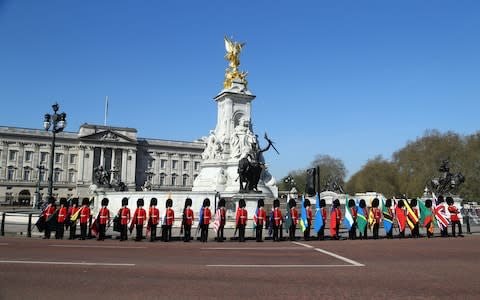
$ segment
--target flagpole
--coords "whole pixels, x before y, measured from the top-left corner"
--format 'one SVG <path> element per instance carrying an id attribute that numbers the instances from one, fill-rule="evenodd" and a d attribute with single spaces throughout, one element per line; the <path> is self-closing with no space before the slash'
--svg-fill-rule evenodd
<path id="1" fill-rule="evenodd" d="M 105 100 L 104 115 L 104 126 L 107 126 L 107 122 L 108 110 L 108 96 L 105 96 Z"/>

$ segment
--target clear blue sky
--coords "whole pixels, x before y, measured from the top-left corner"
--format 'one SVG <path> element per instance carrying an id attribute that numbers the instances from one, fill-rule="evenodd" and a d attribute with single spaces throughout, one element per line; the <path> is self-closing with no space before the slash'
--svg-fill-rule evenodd
<path id="1" fill-rule="evenodd" d="M 242 52 L 240 70 L 247 70 L 250 90 L 257 96 L 253 103 L 254 129 L 261 137 L 266 130 L 276 143 L 281 155 L 270 152 L 266 155 L 272 173 L 278 178 L 285 176 L 289 170 L 306 168 L 317 154 L 328 154 L 343 160 L 350 175 L 359 170 L 366 161 L 379 153 L 389 159 L 393 152 L 424 133 L 426 129 L 452 130 L 464 135 L 479 131 L 480 92 L 480 1 L 380 1 L 237 1 L 144 1 L 0 1 L 0 125 L 34 128 L 41 128 L 44 114 L 56 100 L 68 115 L 68 131 L 76 131 L 83 122 L 103 124 L 104 97 L 110 98 L 109 125 L 135 127 L 140 137 L 191 141 L 208 133 L 216 124 L 216 104 L 212 98 L 221 90 L 225 68 L 223 35 L 248 43 Z"/>

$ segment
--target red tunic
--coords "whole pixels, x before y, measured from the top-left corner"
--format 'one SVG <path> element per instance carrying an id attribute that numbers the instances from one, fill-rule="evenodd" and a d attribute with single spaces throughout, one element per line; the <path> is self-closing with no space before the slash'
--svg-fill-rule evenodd
<path id="1" fill-rule="evenodd" d="M 256 218 L 256 225 L 263 225 L 264 223 L 265 218 L 266 220 L 266 211 L 262 208 L 264 207 L 262 207 L 258 209 L 258 214 Z"/>
<path id="2" fill-rule="evenodd" d="M 149 210 L 149 222 L 154 225 L 158 225 L 159 221 L 159 209 L 155 207 L 150 207 Z"/>
<path id="3" fill-rule="evenodd" d="M 66 220 L 67 212 L 67 211 L 66 207 L 60 207 L 58 213 L 57 222 L 62 223 Z"/>
<path id="4" fill-rule="evenodd" d="M 133 224 L 142 225 L 145 223 L 146 219 L 146 210 L 140 207 L 135 210 L 134 215 L 132 219 L 132 222 Z"/>
<path id="5" fill-rule="evenodd" d="M 357 215 L 357 211 L 356 207 L 351 207 L 350 210 L 350 212 L 354 221 L 356 221 Z"/>
<path id="6" fill-rule="evenodd" d="M 246 209 L 242 208 L 238 208 L 236 214 L 236 224 L 239 225 L 245 225 L 247 222 L 248 213 Z"/>
<path id="7" fill-rule="evenodd" d="M 327 210 L 323 207 L 322 206 L 321 211 L 323 222 L 323 224 L 325 224 L 327 217 Z"/>
<path id="8" fill-rule="evenodd" d="M 458 216 L 459 212 L 455 205 L 451 205 L 447 207 L 450 214 L 450 218 L 452 222 L 460 221 Z"/>
<path id="9" fill-rule="evenodd" d="M 221 226 L 225 225 L 226 221 L 226 215 L 224 206 L 219 208 L 220 212 L 220 224 Z"/>
<path id="10" fill-rule="evenodd" d="M 120 213 L 121 221 L 121 225 L 127 225 L 130 221 L 131 216 L 130 211 L 130 209 L 126 207 L 122 208 L 121 207 Z"/>
<path id="11" fill-rule="evenodd" d="M 55 211 L 55 207 L 52 205 L 48 205 L 46 209 L 45 208 L 44 213 L 45 221 L 49 221 L 48 220 L 51 216 L 52 215 L 53 215 Z"/>
<path id="12" fill-rule="evenodd" d="M 103 207 L 100 209 L 99 216 L 99 224 L 107 224 L 110 218 L 110 214 L 109 210 L 105 207 Z"/>
<path id="13" fill-rule="evenodd" d="M 191 225 L 193 224 L 194 216 L 193 210 L 191 208 L 187 208 L 186 210 L 185 208 L 185 225 Z"/>
<path id="14" fill-rule="evenodd" d="M 212 215 L 211 217 L 211 212 L 209 208 L 207 207 L 206 206 L 203 210 L 203 224 L 210 224 L 210 222 Z"/>
<path id="15" fill-rule="evenodd" d="M 340 224 L 341 219 L 342 215 L 341 211 L 339 208 L 335 208 L 331 211 L 330 230 L 331 236 L 335 236 L 337 234 L 336 230 L 336 226 Z"/>
<path id="16" fill-rule="evenodd" d="M 292 207 L 290 213 L 291 213 L 292 223 L 292 224 L 297 225 L 298 223 L 298 212 L 296 208 L 294 207 Z"/>
<path id="17" fill-rule="evenodd" d="M 381 216 L 381 212 L 379 208 L 378 207 L 374 207 L 373 209 L 372 207 L 373 216 L 375 220 L 376 224 L 380 224 Z"/>
<path id="18" fill-rule="evenodd" d="M 69 217 L 71 217 L 80 209 L 77 207 L 71 207 L 68 209 L 68 213 Z"/>
<path id="19" fill-rule="evenodd" d="M 312 224 L 313 215 L 312 210 L 310 206 L 308 206 L 306 207 L 307 217 L 307 222 L 309 226 Z"/>
<path id="20" fill-rule="evenodd" d="M 167 208 L 166 212 L 165 225 L 172 225 L 174 221 L 174 213 L 173 209 L 169 208 Z"/>
<path id="21" fill-rule="evenodd" d="M 90 212 L 90 208 L 86 206 L 82 206 L 84 207 L 80 208 L 80 224 L 83 224 L 88 223 L 89 218 L 91 213 Z"/>
<path id="22" fill-rule="evenodd" d="M 281 211 L 277 206 L 274 210 L 273 214 L 274 216 L 274 223 L 276 226 L 280 226 L 282 222 L 282 217 L 283 219 Z"/>
<path id="23" fill-rule="evenodd" d="M 402 231 L 405 229 L 406 217 L 405 210 L 402 208 L 397 207 L 395 210 L 398 223 L 400 231 Z"/>

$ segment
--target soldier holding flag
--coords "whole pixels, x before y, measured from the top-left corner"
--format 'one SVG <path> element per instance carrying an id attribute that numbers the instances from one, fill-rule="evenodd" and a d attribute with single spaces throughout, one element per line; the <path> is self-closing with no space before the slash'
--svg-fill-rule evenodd
<path id="1" fill-rule="evenodd" d="M 152 198 L 150 202 L 150 205 L 148 215 L 148 228 L 150 231 L 150 242 L 152 242 L 156 241 L 156 236 L 157 226 L 159 222 L 159 211 L 157 207 L 157 198 Z"/>
<path id="2" fill-rule="evenodd" d="M 80 216 L 79 214 L 80 222 L 80 227 L 81 233 L 80 240 L 85 240 L 87 235 L 87 225 L 91 215 L 91 211 L 89 205 L 89 199 L 87 198 L 83 198 L 82 201 L 82 206 L 80 209 Z"/>
<path id="3" fill-rule="evenodd" d="M 184 206 L 182 224 L 182 226 L 181 231 L 183 228 L 184 232 L 184 242 L 190 242 L 191 236 L 191 229 L 193 222 L 194 216 L 192 208 L 191 210 L 192 203 L 192 199 L 188 198 L 186 198 Z"/>
<path id="4" fill-rule="evenodd" d="M 102 207 L 99 212 L 99 220 L 97 221 L 99 226 L 99 233 L 98 240 L 101 241 L 105 240 L 106 234 L 106 227 L 110 219 L 110 213 L 107 207 L 109 202 L 108 198 L 103 198 L 101 202 Z"/>
<path id="5" fill-rule="evenodd" d="M 58 210 L 57 222 L 57 226 L 55 236 L 56 239 L 63 239 L 64 235 L 64 228 L 67 215 L 67 209 L 66 207 L 67 201 L 65 198 L 61 198 L 60 201 L 60 207 Z"/>
<path id="6" fill-rule="evenodd" d="M 169 242 L 171 239 L 171 233 L 172 227 L 174 220 L 174 212 L 172 208 L 173 204 L 173 200 L 169 198 L 166 202 L 166 210 L 164 219 L 163 224 L 162 237 L 164 242 Z"/>
<path id="7" fill-rule="evenodd" d="M 218 207 L 215 216 L 214 227 L 217 234 L 217 239 L 216 237 L 217 242 L 224 242 L 224 229 L 226 221 L 225 200 L 224 198 L 221 198 L 218 203 Z"/>
<path id="8" fill-rule="evenodd" d="M 246 208 L 245 210 L 246 204 L 244 199 L 240 199 L 239 202 L 239 206 L 236 213 L 236 225 L 239 231 L 239 242 L 245 242 L 245 229 L 247 221 L 248 214 Z"/>
<path id="9" fill-rule="evenodd" d="M 126 241 L 128 238 L 127 234 L 128 224 L 130 221 L 131 216 L 130 211 L 131 210 L 127 207 L 128 205 L 128 198 L 124 197 L 123 199 L 122 197 L 122 208 L 119 210 L 118 215 L 120 219 L 120 241 Z"/>
<path id="10" fill-rule="evenodd" d="M 201 229 L 201 241 L 205 243 L 208 241 L 208 232 L 209 226 L 211 219 L 211 212 L 209 208 L 210 204 L 210 202 L 209 198 L 205 198 L 202 205 L 203 209 L 202 212 L 203 216 L 202 217 L 202 221 L 200 225 Z"/>
<path id="11" fill-rule="evenodd" d="M 276 198 L 273 202 L 273 206 L 274 208 L 272 213 L 273 217 L 272 223 L 273 229 L 273 242 L 279 242 L 279 230 L 281 226 L 283 219 L 281 211 L 279 207 L 280 205 L 280 201 Z"/>
<path id="12" fill-rule="evenodd" d="M 73 240 L 75 237 L 76 230 L 76 226 L 78 215 L 79 210 L 78 205 L 78 198 L 73 198 L 71 203 L 72 203 L 71 207 L 69 207 L 68 212 L 67 220 L 70 228 L 69 229 L 69 240 Z"/>
<path id="13" fill-rule="evenodd" d="M 136 232 L 136 237 L 135 241 L 141 241 L 143 237 L 143 226 L 146 220 L 146 212 L 144 208 L 143 209 L 144 204 L 144 200 L 142 199 L 138 199 L 137 202 L 137 208 L 134 213 L 130 227 L 130 234 L 133 230 L 133 228 L 135 224 Z"/>
<path id="14" fill-rule="evenodd" d="M 256 212 L 254 216 L 254 221 L 256 228 L 256 242 L 263 242 L 262 234 L 263 232 L 263 228 L 266 218 L 266 212 L 264 209 L 264 199 L 259 199 L 257 202 L 257 207 Z"/>
<path id="15" fill-rule="evenodd" d="M 52 227 L 54 229 L 56 228 L 53 226 L 54 222 L 54 214 L 56 210 L 55 201 L 55 197 L 54 199 L 51 195 L 48 200 L 48 204 L 46 208 L 44 210 L 41 217 L 44 218 L 45 227 L 44 231 L 44 235 L 43 239 L 50 239 Z"/>

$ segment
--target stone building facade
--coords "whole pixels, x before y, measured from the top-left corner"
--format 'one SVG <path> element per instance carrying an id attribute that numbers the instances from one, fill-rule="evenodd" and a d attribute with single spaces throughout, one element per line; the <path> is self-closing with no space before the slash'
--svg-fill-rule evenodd
<path id="1" fill-rule="evenodd" d="M 201 155 L 205 147 L 204 141 L 189 142 L 162 140 L 137 137 L 137 129 L 130 128 L 83 124 L 77 132 L 62 132 L 57 134 L 54 160 L 53 183 L 55 197 L 88 197 L 90 188 L 96 183 L 95 174 L 98 167 L 111 171 L 108 181 L 114 186 L 121 181 L 129 191 L 142 189 L 172 191 L 191 190 L 194 180 L 200 171 Z M 47 195 L 52 135 L 49 131 L 11 127 L 0 127 L 0 204 L 18 204 L 31 205 L 37 192 L 42 196 Z"/>

